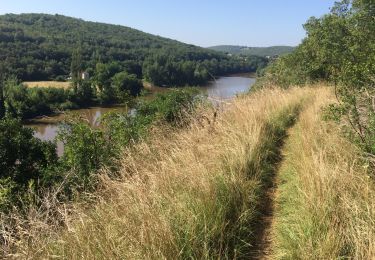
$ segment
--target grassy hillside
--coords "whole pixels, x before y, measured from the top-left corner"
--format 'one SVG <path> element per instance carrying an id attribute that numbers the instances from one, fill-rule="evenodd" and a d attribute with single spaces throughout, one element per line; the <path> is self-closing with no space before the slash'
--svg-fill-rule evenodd
<path id="1" fill-rule="evenodd" d="M 121 64 L 122 69 L 131 74 L 135 74 L 139 77 L 147 75 L 153 80 L 152 69 L 157 69 L 164 73 L 177 73 L 183 65 L 185 74 L 192 70 L 189 77 L 181 84 L 186 85 L 186 80 L 191 79 L 199 72 L 203 73 L 203 69 L 207 70 L 212 74 L 220 74 L 252 69 L 249 64 L 244 66 L 242 62 L 227 57 L 223 54 L 195 46 L 186 44 L 173 40 L 145 33 L 128 27 L 94 22 L 89 22 L 79 19 L 58 15 L 36 14 L 24 14 L 18 15 L 9 14 L 0 16 L 0 56 L 1 64 L 0 68 L 18 76 L 20 79 L 29 81 L 33 80 L 41 81 L 49 79 L 65 79 L 71 71 L 72 56 L 74 51 L 80 50 L 74 54 L 79 57 L 80 66 L 82 70 L 95 70 L 97 63 L 104 63 L 117 62 Z M 159 68 L 152 67 L 156 63 L 166 66 Z M 176 86 L 178 82 L 173 82 Z M 178 74 L 180 79 L 183 77 Z"/>
<path id="2" fill-rule="evenodd" d="M 131 259 L 375 259 L 375 108 L 374 75 L 375 67 L 373 5 L 365 0 L 336 2 L 330 13 L 320 18 L 311 18 L 305 26 L 309 35 L 293 53 L 276 59 L 264 72 L 258 86 L 249 93 L 227 101 L 217 108 L 197 97 L 196 90 L 177 89 L 139 106 L 136 115 L 113 114 L 104 117 L 104 128 L 93 129 L 83 122 L 71 123 L 65 130 L 66 155 L 57 167 L 51 167 L 53 144 L 38 142 L 18 121 L 7 118 L 0 120 L 0 143 L 11 156 L 15 149 L 21 157 L 9 156 L 6 166 L 0 165 L 9 172 L 0 182 L 0 258 Z M 60 178 L 52 185 L 48 185 L 56 176 Z M 15 181 L 22 181 L 22 186 L 13 186 Z M 23 171 L 30 169 L 32 175 L 26 176 Z M 171 66 L 176 62 L 165 62 Z"/>
<path id="3" fill-rule="evenodd" d="M 49 197 L 37 208 L 32 208 L 27 218 L 19 218 L 14 212 L 12 224 L 18 229 L 7 228 L 6 218 L 2 218 L 3 250 L 6 254 L 17 253 L 20 257 L 47 258 L 52 256 L 73 259 L 97 259 L 120 258 L 153 259 L 157 258 L 176 259 L 196 258 L 201 259 L 258 257 L 266 251 L 278 258 L 288 256 L 334 258 L 364 256 L 374 256 L 373 238 L 375 203 L 373 198 L 375 191 L 355 152 L 356 148 L 346 142 L 330 124 L 321 120 L 321 107 L 332 100 L 333 94 L 327 87 L 266 90 L 236 99 L 217 115 L 206 109 L 197 115 L 188 128 L 175 131 L 163 126 L 155 128 L 151 140 L 140 143 L 124 151 L 119 172 L 115 177 L 105 168 L 98 179 L 100 189 L 89 197 L 89 203 L 77 202 L 72 204 L 56 203 L 57 198 Z M 267 213 L 265 209 L 273 206 L 271 189 L 276 190 L 276 207 L 273 225 L 266 224 L 263 218 Z M 272 204 L 266 204 L 270 195 Z M 283 166 L 278 172 L 280 160 Z M 286 156 L 284 161 L 281 152 Z"/>
<path id="4" fill-rule="evenodd" d="M 209 49 L 226 53 L 235 54 L 250 55 L 261 56 L 265 57 L 266 56 L 271 56 L 287 54 L 292 52 L 295 48 L 296 47 L 286 46 L 282 46 L 260 47 L 249 47 L 245 46 L 225 45 L 218 45 L 220 46 L 215 46 L 209 47 Z"/>
<path id="5" fill-rule="evenodd" d="M 278 259 L 375 259 L 375 184 L 373 178 L 373 169 L 368 165 L 369 161 L 364 158 L 361 150 L 343 136 L 339 126 L 331 122 L 322 121 L 322 108 L 336 101 L 332 90 L 326 90 L 317 94 L 316 102 L 300 114 L 300 119 L 290 132 L 283 153 L 284 159 L 277 178 L 276 201 L 271 239 L 272 243 L 271 258 Z"/>
<path id="6" fill-rule="evenodd" d="M 121 164 L 119 172 L 115 177 L 107 170 L 102 171 L 99 180 L 101 189 L 88 197 L 93 198 L 88 209 L 84 204 L 54 204 L 57 198 L 47 198 L 49 209 L 46 215 L 44 206 L 31 209 L 35 214 L 30 215 L 25 219 L 12 216 L 16 221 L 8 222 L 5 217 L 0 218 L 4 227 L 1 231 L 7 241 L 3 245 L 3 252 L 14 252 L 15 248 L 23 256 L 42 258 L 54 255 L 71 259 L 82 258 L 86 259 L 131 258 L 143 259 L 158 258 L 205 258 L 225 256 L 232 258 L 236 255 L 247 256 L 252 253 L 249 246 L 254 239 L 253 226 L 256 222 L 260 200 L 263 195 L 263 190 L 275 169 L 269 166 L 277 159 L 278 140 L 284 137 L 286 128 L 293 122 L 299 111 L 304 95 L 310 96 L 309 90 L 300 90 L 291 92 L 269 91 L 238 99 L 215 118 L 213 110 L 203 110 L 188 128 L 177 131 L 164 126 L 155 129 L 151 140 L 139 143 L 135 147 L 125 150 L 120 160 Z M 8 227 L 6 223 L 17 226 L 20 232 Z M 62 225 L 69 228 L 61 230 L 57 227 Z M 39 219 L 40 214 L 50 217 Z M 60 206 L 70 209 L 61 211 Z"/>

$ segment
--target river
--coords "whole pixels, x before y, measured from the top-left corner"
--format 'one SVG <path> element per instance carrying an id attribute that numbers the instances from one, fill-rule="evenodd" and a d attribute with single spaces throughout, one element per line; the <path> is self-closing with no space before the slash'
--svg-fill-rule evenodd
<path id="1" fill-rule="evenodd" d="M 202 91 L 206 92 L 209 98 L 216 100 L 230 99 L 236 95 L 245 92 L 249 90 L 251 86 L 255 83 L 255 79 L 247 75 L 233 75 L 235 76 L 221 77 L 211 82 L 206 87 L 202 87 Z M 59 122 L 63 121 L 65 114 L 60 114 L 35 120 L 26 126 L 31 127 L 35 130 L 34 136 L 42 140 L 54 141 L 57 135 Z M 96 107 L 85 109 L 78 109 L 67 113 L 76 113 L 87 119 L 92 126 L 97 126 L 101 116 L 106 113 L 112 111 L 126 112 L 129 108 L 122 106 L 115 107 Z M 63 144 L 59 141 L 57 144 L 57 152 L 60 157 L 63 153 Z"/>

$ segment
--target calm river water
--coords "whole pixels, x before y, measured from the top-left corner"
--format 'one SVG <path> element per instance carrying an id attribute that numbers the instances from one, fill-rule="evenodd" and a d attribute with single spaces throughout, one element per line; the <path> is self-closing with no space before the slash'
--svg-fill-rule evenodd
<path id="1" fill-rule="evenodd" d="M 229 99 L 238 94 L 248 91 L 255 82 L 255 78 L 242 75 L 240 76 L 236 76 L 222 77 L 212 82 L 207 86 L 201 89 L 206 92 L 209 98 L 216 100 Z M 57 135 L 59 122 L 63 120 L 65 116 L 63 114 L 32 121 L 34 122 L 26 125 L 35 129 L 35 136 L 40 139 L 54 141 Z M 110 111 L 115 111 L 124 112 L 129 109 L 125 107 L 94 107 L 92 108 L 75 110 L 67 113 L 74 113 L 79 114 L 88 120 L 89 123 L 93 126 L 97 126 L 100 117 L 104 114 Z M 57 151 L 59 156 L 63 154 L 63 144 L 59 141 L 57 144 Z"/>

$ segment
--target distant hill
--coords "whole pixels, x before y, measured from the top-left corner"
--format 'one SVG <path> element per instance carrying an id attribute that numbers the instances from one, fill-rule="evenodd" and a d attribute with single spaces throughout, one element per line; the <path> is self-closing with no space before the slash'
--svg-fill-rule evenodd
<path id="1" fill-rule="evenodd" d="M 41 80 L 62 79 L 68 77 L 71 70 L 72 51 L 79 49 L 83 69 L 95 70 L 97 63 L 106 63 L 117 62 L 123 70 L 136 75 L 141 78 L 145 76 L 145 67 L 150 78 L 161 84 L 191 84 L 209 79 L 209 76 L 206 71 L 217 75 L 236 72 L 244 70 L 256 70 L 256 64 L 250 64 L 245 67 L 241 61 L 233 59 L 222 53 L 146 33 L 124 26 L 85 21 L 80 19 L 60 15 L 36 14 L 8 14 L 0 16 L 0 65 L 11 73 L 16 75 L 19 79 L 32 81 Z M 191 78 L 196 78 L 192 82 Z M 160 79 L 161 75 L 165 77 Z"/>
<path id="2" fill-rule="evenodd" d="M 217 46 L 209 47 L 208 49 L 214 50 L 227 53 L 234 54 L 253 55 L 266 57 L 264 56 L 272 56 L 285 54 L 290 53 L 295 49 L 295 47 L 287 46 L 282 46 L 260 47 L 249 47 L 245 46 L 225 45 L 221 45 Z"/>

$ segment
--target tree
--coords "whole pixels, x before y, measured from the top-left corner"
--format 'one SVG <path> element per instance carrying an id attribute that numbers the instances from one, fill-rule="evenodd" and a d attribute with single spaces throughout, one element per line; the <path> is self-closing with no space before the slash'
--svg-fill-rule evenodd
<path id="1" fill-rule="evenodd" d="M 141 80 L 139 80 L 135 74 L 129 74 L 126 72 L 119 72 L 113 76 L 111 80 L 113 85 L 115 86 L 118 91 L 120 95 L 125 94 L 135 96 L 139 94 L 142 87 L 142 83 Z"/>
<path id="2" fill-rule="evenodd" d="M 330 13 L 319 18 L 312 17 L 304 26 L 307 36 L 294 52 L 277 60 L 266 70 L 265 79 L 258 82 L 272 82 L 286 87 L 296 84 L 304 84 L 323 80 L 333 83 L 337 100 L 337 104 L 330 105 L 328 117 L 343 121 L 347 127 L 345 132 L 354 140 L 363 147 L 366 152 L 375 154 L 375 45 L 375 2 L 371 0 L 344 0 L 336 2 Z"/>
<path id="3" fill-rule="evenodd" d="M 72 82 L 75 94 L 76 93 L 77 93 L 79 86 L 81 82 L 81 74 L 83 69 L 82 50 L 81 44 L 79 44 L 79 46 L 74 49 L 72 54 L 71 65 L 71 72 Z"/>
<path id="4" fill-rule="evenodd" d="M 0 121 L 0 178 L 10 178 L 18 184 L 25 185 L 30 180 L 37 180 L 43 178 L 44 170 L 55 165 L 57 161 L 56 148 L 54 143 L 41 141 L 33 136 L 33 130 L 29 128 L 23 127 L 21 121 L 17 119 L 13 119 L 6 117 Z"/>
<path id="5" fill-rule="evenodd" d="M 168 67 L 164 61 L 158 64 L 153 68 L 160 68 L 162 73 L 159 81 L 155 72 L 152 78 L 164 85 L 172 85 L 178 83 L 182 85 L 190 84 L 178 68 L 187 60 L 196 64 L 206 61 L 217 60 L 219 70 L 209 70 L 214 75 L 226 72 L 241 72 L 246 68 L 239 59 L 229 57 L 223 53 L 218 52 L 143 33 L 126 27 L 88 22 L 68 17 L 40 14 L 27 14 L 17 15 L 9 14 L 0 16 L 0 25 L 1 29 L 0 40 L 0 52 L 1 60 L 5 62 L 7 67 L 22 81 L 31 80 L 48 80 L 65 77 L 72 73 L 73 82 L 77 88 L 79 78 L 77 74 L 83 69 L 94 68 L 98 62 L 107 64 L 113 61 L 119 62 L 122 67 L 120 71 L 125 71 L 131 74 L 136 74 L 139 79 L 146 77 L 142 70 L 143 63 L 152 56 L 163 55 L 171 59 Z M 169 82 L 168 73 L 173 77 L 173 84 Z"/>
<path id="6" fill-rule="evenodd" d="M 118 94 L 116 88 L 113 86 L 112 81 L 112 77 L 121 70 L 121 69 L 120 65 L 116 62 L 112 62 L 108 64 L 98 63 L 96 66 L 95 75 L 93 80 L 98 89 L 98 98 L 101 104 L 106 104 L 118 102 L 117 101 Z"/>
<path id="7" fill-rule="evenodd" d="M 3 90 L 4 88 L 4 80 L 0 78 L 0 121 L 3 117 L 4 119 L 5 113 L 5 103 Z"/>
<path id="8" fill-rule="evenodd" d="M 5 115 L 5 103 L 4 92 L 5 72 L 4 64 L 2 63 L 0 63 L 0 121 Z"/>
<path id="9" fill-rule="evenodd" d="M 4 95 L 6 114 L 15 117 L 23 118 L 28 109 L 28 93 L 27 89 L 23 84 L 19 84 L 17 78 L 13 77 L 11 77 L 6 80 L 3 91 Z"/>
<path id="10" fill-rule="evenodd" d="M 67 121 L 60 129 L 58 137 L 64 144 L 64 154 L 62 158 L 63 164 L 67 170 L 72 170 L 76 175 L 74 179 L 77 185 L 81 184 L 86 185 L 90 183 L 91 179 L 91 174 L 97 170 L 109 160 L 110 153 L 109 152 L 110 147 L 108 147 L 102 130 L 93 128 L 86 122 L 78 118 L 74 118 Z"/>

